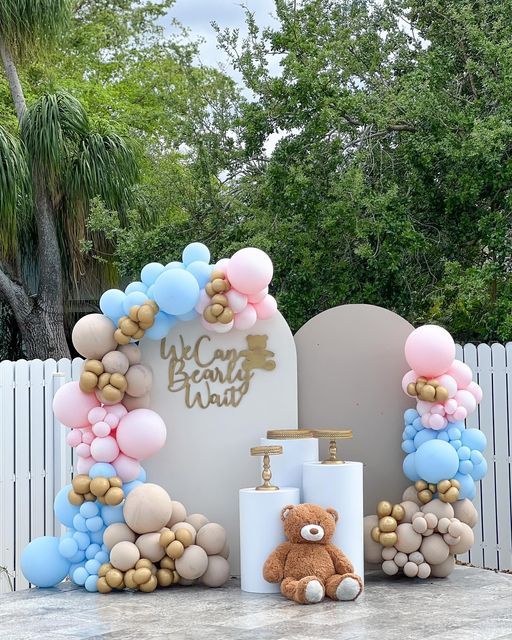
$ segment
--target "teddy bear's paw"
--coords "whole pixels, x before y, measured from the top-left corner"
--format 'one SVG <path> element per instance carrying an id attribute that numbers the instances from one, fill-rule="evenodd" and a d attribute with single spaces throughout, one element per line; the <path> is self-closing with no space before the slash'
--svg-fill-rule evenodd
<path id="1" fill-rule="evenodd" d="M 323 600 L 325 593 L 323 585 L 317 580 L 312 579 L 308 583 L 305 592 L 304 596 L 307 603 L 317 603 Z"/>
<path id="2" fill-rule="evenodd" d="M 340 601 L 349 601 L 354 600 L 358 597 L 362 590 L 362 586 L 358 580 L 354 577 L 348 576 L 343 578 L 336 589 L 336 599 Z"/>

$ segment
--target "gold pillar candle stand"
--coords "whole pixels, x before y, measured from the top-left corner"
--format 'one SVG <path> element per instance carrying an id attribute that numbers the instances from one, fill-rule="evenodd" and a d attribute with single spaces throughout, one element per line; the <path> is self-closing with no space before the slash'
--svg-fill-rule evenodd
<path id="1" fill-rule="evenodd" d="M 283 446 L 272 445 L 274 446 L 261 446 L 253 447 L 249 450 L 252 456 L 263 456 L 263 465 L 262 474 L 263 484 L 254 488 L 260 491 L 276 491 L 280 488 L 269 483 L 272 477 L 270 465 L 270 455 L 279 455 L 283 453 Z"/>
<path id="2" fill-rule="evenodd" d="M 334 465 L 338 464 L 344 464 L 344 460 L 339 460 L 337 457 L 337 440 L 342 439 L 352 439 L 352 430 L 347 429 L 345 430 L 323 429 L 313 430 L 314 437 L 321 439 L 327 439 L 330 441 L 329 448 L 329 457 L 321 462 L 324 464 Z"/>

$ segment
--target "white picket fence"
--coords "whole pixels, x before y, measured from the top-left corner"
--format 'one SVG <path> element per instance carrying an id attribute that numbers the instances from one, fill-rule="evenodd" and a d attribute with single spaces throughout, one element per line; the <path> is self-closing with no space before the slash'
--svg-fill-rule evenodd
<path id="1" fill-rule="evenodd" d="M 72 452 L 65 442 L 66 431 L 54 418 L 52 411 L 52 398 L 58 387 L 72 379 L 78 380 L 82 359 L 73 360 L 0 362 L 0 592 L 9 591 L 12 585 L 16 590 L 30 587 L 20 571 L 21 552 L 31 539 L 43 535 L 60 535 L 62 529 L 53 514 L 53 500 L 57 491 L 72 479 Z M 471 551 L 460 558 L 475 565 L 495 569 L 512 569 L 512 342 L 505 346 L 500 344 L 457 347 L 457 357 L 470 366 L 483 390 L 484 398 L 478 410 L 467 421 L 468 427 L 478 427 L 487 435 L 488 447 L 486 454 L 489 468 L 487 476 L 479 485 L 475 505 L 479 513 L 479 520 L 475 528 L 475 543 Z"/>

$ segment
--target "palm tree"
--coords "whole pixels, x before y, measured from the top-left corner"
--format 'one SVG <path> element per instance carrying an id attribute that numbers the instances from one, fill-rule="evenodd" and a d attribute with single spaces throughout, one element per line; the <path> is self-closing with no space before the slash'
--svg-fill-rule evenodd
<path id="1" fill-rule="evenodd" d="M 0 126 L 0 295 L 12 310 L 22 336 L 24 351 L 28 358 L 67 357 L 69 352 L 64 330 L 64 295 L 63 260 L 68 269 L 70 244 L 77 244 L 77 237 L 83 228 L 91 200 L 98 196 L 109 209 L 127 211 L 131 189 L 137 178 L 137 167 L 132 153 L 123 139 L 114 133 L 93 131 L 82 105 L 68 93 L 43 94 L 33 105 L 27 106 L 17 70 L 17 63 L 49 43 L 62 27 L 70 14 L 71 4 L 70 0 L 0 0 L 0 55 L 9 85 L 18 123 L 17 132 Z M 27 259 L 35 269 L 33 277 L 27 277 Z"/>

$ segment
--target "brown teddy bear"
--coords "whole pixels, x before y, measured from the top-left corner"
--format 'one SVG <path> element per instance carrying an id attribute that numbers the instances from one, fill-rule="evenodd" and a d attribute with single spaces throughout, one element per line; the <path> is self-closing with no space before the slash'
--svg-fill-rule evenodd
<path id="1" fill-rule="evenodd" d="M 338 514 L 333 508 L 325 509 L 317 505 L 307 503 L 296 506 L 288 505 L 281 512 L 285 533 L 288 540 L 277 547 L 265 562 L 263 573 L 265 580 L 272 583 L 280 582 L 282 595 L 299 603 L 306 604 L 321 602 L 325 595 L 334 600 L 355 600 L 363 590 L 363 584 L 361 578 L 353 572 L 352 564 L 339 548 L 330 542 L 335 531 Z"/>

